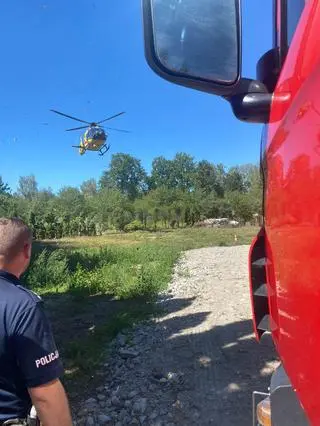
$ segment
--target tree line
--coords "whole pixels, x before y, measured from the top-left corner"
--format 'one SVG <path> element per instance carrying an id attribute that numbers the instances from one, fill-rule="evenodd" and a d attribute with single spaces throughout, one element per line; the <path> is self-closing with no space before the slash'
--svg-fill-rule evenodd
<path id="1" fill-rule="evenodd" d="M 206 218 L 226 217 L 244 223 L 252 221 L 253 215 L 261 212 L 262 185 L 258 166 L 251 164 L 228 168 L 221 164 L 214 164 L 206 160 L 196 162 L 193 157 L 185 153 L 177 153 L 171 161 L 161 156 L 153 160 L 149 175 L 142 165 L 140 160 L 128 154 L 119 153 L 113 155 L 108 169 L 104 171 L 99 181 L 92 179 L 85 181 L 78 187 L 64 186 L 55 194 L 50 188 L 40 189 L 34 175 L 20 177 L 16 192 L 13 193 L 3 177 L 0 177 L 0 216 L 19 216 L 31 226 L 37 239 L 47 239 L 83 235 L 99 235 L 108 230 L 112 229 L 124 231 L 192 226 Z"/>

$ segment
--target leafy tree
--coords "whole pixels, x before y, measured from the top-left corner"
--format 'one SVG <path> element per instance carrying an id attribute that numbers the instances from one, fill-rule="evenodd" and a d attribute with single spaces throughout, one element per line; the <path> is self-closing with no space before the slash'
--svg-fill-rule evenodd
<path id="1" fill-rule="evenodd" d="M 260 191 L 262 188 L 262 184 L 260 172 L 260 167 L 256 165 L 252 164 L 246 164 L 238 167 L 239 171 L 240 172 L 242 176 L 242 180 L 246 191 L 256 191 L 256 190 Z"/>
<path id="2" fill-rule="evenodd" d="M 185 206 L 184 213 L 185 217 L 184 222 L 188 225 L 192 226 L 201 219 L 201 203 L 204 197 L 204 193 L 201 191 L 195 191 L 187 195 L 185 202 Z"/>
<path id="3" fill-rule="evenodd" d="M 204 194 L 208 194 L 216 190 L 217 182 L 217 174 L 215 166 L 211 163 L 206 160 L 198 162 L 196 169 L 195 176 L 195 187 L 199 190 L 203 192 Z"/>
<path id="4" fill-rule="evenodd" d="M 97 183 L 95 179 L 90 179 L 88 180 L 83 182 L 80 188 L 82 193 L 85 197 L 92 197 L 96 195 L 97 193 Z"/>
<path id="5" fill-rule="evenodd" d="M 194 187 L 194 181 L 196 169 L 193 157 L 187 154 L 183 153 L 177 153 L 172 162 L 172 171 L 175 183 L 174 187 L 180 190 L 190 192 Z"/>
<path id="6" fill-rule="evenodd" d="M 44 225 L 46 238 L 53 239 L 51 238 L 55 238 L 56 234 L 55 229 L 56 219 L 55 215 L 53 211 L 49 211 L 44 217 Z"/>
<path id="7" fill-rule="evenodd" d="M 232 192 L 236 191 L 241 192 L 245 192 L 245 184 L 242 173 L 241 172 L 238 167 L 232 167 L 227 173 L 225 179 L 225 190 L 228 192 Z"/>
<path id="8" fill-rule="evenodd" d="M 203 218 L 215 218 L 223 216 L 222 214 L 221 216 L 221 202 L 214 192 L 212 192 L 204 196 L 200 201 L 200 208 L 202 215 Z"/>
<path id="9" fill-rule="evenodd" d="M 249 195 L 238 192 L 234 192 L 227 195 L 228 200 L 232 209 L 232 213 L 233 217 L 243 223 L 251 221 L 252 217 L 255 212 L 252 203 L 252 201 Z"/>
<path id="10" fill-rule="evenodd" d="M 0 195 L 9 195 L 11 192 L 11 190 L 8 184 L 4 182 L 1 176 L 0 177 Z"/>
<path id="11" fill-rule="evenodd" d="M 192 157 L 184 153 L 178 153 L 171 161 L 161 157 L 154 158 L 151 171 L 148 176 L 139 160 L 127 154 L 117 154 L 113 156 L 109 167 L 103 174 L 98 184 L 93 178 L 83 182 L 79 189 L 69 186 L 63 187 L 56 196 L 50 188 L 38 189 L 37 183 L 33 175 L 19 178 L 18 193 L 11 195 L 9 186 L 0 178 L 0 216 L 18 216 L 30 224 L 37 239 L 60 238 L 64 236 L 99 235 L 108 229 L 114 229 L 130 231 L 145 228 L 192 226 L 197 222 L 205 218 L 220 217 L 234 218 L 243 222 L 251 221 L 254 213 L 261 213 L 262 186 L 259 168 L 255 165 L 247 164 L 226 170 L 222 164 L 213 164 L 206 160 L 196 163 Z M 308 170 L 308 163 L 302 157 L 299 161 Z M 296 167 L 290 169 L 291 175 L 295 173 Z"/>
<path id="12" fill-rule="evenodd" d="M 3 194 L 0 194 L 0 217 L 4 217 L 9 216 L 9 201 L 7 196 Z"/>
<path id="13" fill-rule="evenodd" d="M 155 188 L 165 187 L 169 189 L 179 189 L 185 191 L 190 191 L 193 189 L 194 185 L 196 166 L 192 157 L 184 153 L 177 153 L 173 160 L 168 160 L 161 156 L 154 159 L 152 163 L 152 168 L 150 180 L 151 184 L 151 189 L 157 189 Z"/>
<path id="14" fill-rule="evenodd" d="M 127 196 L 130 200 L 134 200 L 146 190 L 146 173 L 141 165 L 141 161 L 127 154 L 123 154 L 119 153 L 112 156 L 110 167 L 102 182 L 100 180 L 100 185 L 104 187 L 104 180 L 108 183 L 109 187 L 115 187 L 123 194 Z"/>
<path id="15" fill-rule="evenodd" d="M 79 190 L 79 189 L 71 187 L 64 187 L 58 192 L 57 205 L 62 213 L 68 213 L 72 216 L 79 216 L 83 212 L 85 208 L 84 197 Z"/>
<path id="16" fill-rule="evenodd" d="M 154 208 L 152 200 L 149 194 L 144 197 L 140 199 L 137 199 L 134 204 L 134 208 L 136 215 L 137 219 L 144 225 L 144 228 L 147 228 L 147 222 L 150 215 L 150 211 Z"/>
<path id="17" fill-rule="evenodd" d="M 33 199 L 37 196 L 38 190 L 38 185 L 37 183 L 34 175 L 31 175 L 27 176 L 23 176 L 19 178 L 19 182 L 17 190 L 18 195 L 28 200 L 32 200 Z"/>
<path id="18" fill-rule="evenodd" d="M 37 193 L 36 199 L 43 203 L 49 202 L 48 201 L 53 199 L 55 196 L 51 188 L 50 187 L 48 188 L 40 189 Z"/>
<path id="19" fill-rule="evenodd" d="M 225 167 L 222 165 L 224 164 L 218 164 L 215 166 L 216 174 L 216 182 L 214 185 L 214 189 L 218 197 L 223 197 L 226 190 L 226 174 Z"/>
<path id="20" fill-rule="evenodd" d="M 119 202 L 115 207 L 112 212 L 112 223 L 118 230 L 123 231 L 128 224 L 134 219 L 134 211 L 132 203 L 131 203 L 126 199 L 122 197 Z"/>
<path id="21" fill-rule="evenodd" d="M 11 192 L 10 188 L 7 183 L 4 183 L 1 176 L 0 177 L 0 216 L 11 216 L 12 210 L 13 202 L 12 198 L 10 194 Z"/>
<path id="22" fill-rule="evenodd" d="M 115 183 L 110 176 L 110 170 L 105 170 L 107 171 L 104 171 L 99 181 L 99 188 L 102 189 L 114 190 L 117 189 Z"/>
<path id="23" fill-rule="evenodd" d="M 173 169 L 172 161 L 168 160 L 161 156 L 154 158 L 152 163 L 152 167 L 150 179 L 150 183 L 149 185 L 151 190 L 163 187 L 170 189 L 174 188 L 175 184 L 174 182 Z"/>
<path id="24" fill-rule="evenodd" d="M 112 217 L 114 209 L 122 203 L 124 197 L 118 190 L 110 189 L 101 189 L 98 193 L 96 197 L 94 197 L 91 204 L 93 217 L 95 217 L 96 223 L 99 223 L 99 227 L 100 231 L 102 231 L 113 225 L 112 221 Z"/>

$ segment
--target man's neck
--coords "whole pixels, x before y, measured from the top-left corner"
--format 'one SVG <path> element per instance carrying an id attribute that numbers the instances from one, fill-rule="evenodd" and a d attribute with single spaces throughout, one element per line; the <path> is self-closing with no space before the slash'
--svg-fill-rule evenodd
<path id="1" fill-rule="evenodd" d="M 2 270 L 9 273 L 13 275 L 19 279 L 21 274 L 18 271 L 17 273 L 17 269 L 13 267 L 10 267 L 10 265 L 8 265 L 0 263 L 0 270 Z"/>

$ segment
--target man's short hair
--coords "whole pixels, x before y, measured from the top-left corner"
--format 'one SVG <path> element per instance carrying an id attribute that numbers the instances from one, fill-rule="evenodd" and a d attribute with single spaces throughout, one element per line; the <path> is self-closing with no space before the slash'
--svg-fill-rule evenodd
<path id="1" fill-rule="evenodd" d="M 30 229 L 21 219 L 17 218 L 0 218 L 0 256 L 4 257 L 8 261 L 13 259 L 24 249 L 24 245 L 32 242 L 32 233 Z"/>

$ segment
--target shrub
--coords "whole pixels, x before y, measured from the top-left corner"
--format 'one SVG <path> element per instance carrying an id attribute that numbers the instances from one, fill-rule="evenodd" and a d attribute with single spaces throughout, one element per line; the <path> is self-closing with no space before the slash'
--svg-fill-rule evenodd
<path id="1" fill-rule="evenodd" d="M 143 224 L 140 220 L 134 220 L 128 224 L 124 227 L 124 231 L 127 232 L 137 231 L 140 230 L 144 230 L 145 228 Z"/>
<path id="2" fill-rule="evenodd" d="M 65 284 L 68 279 L 69 274 L 67 257 L 65 251 L 60 249 L 51 252 L 45 249 L 33 259 L 33 260 L 24 278 L 24 279 L 28 286 L 33 287 L 47 287 Z"/>
<path id="3" fill-rule="evenodd" d="M 77 268 L 70 278 L 69 283 L 69 287 L 71 290 L 80 292 L 84 291 L 90 294 L 94 294 L 100 291 L 100 269 L 89 271 L 85 270 L 79 263 Z"/>

